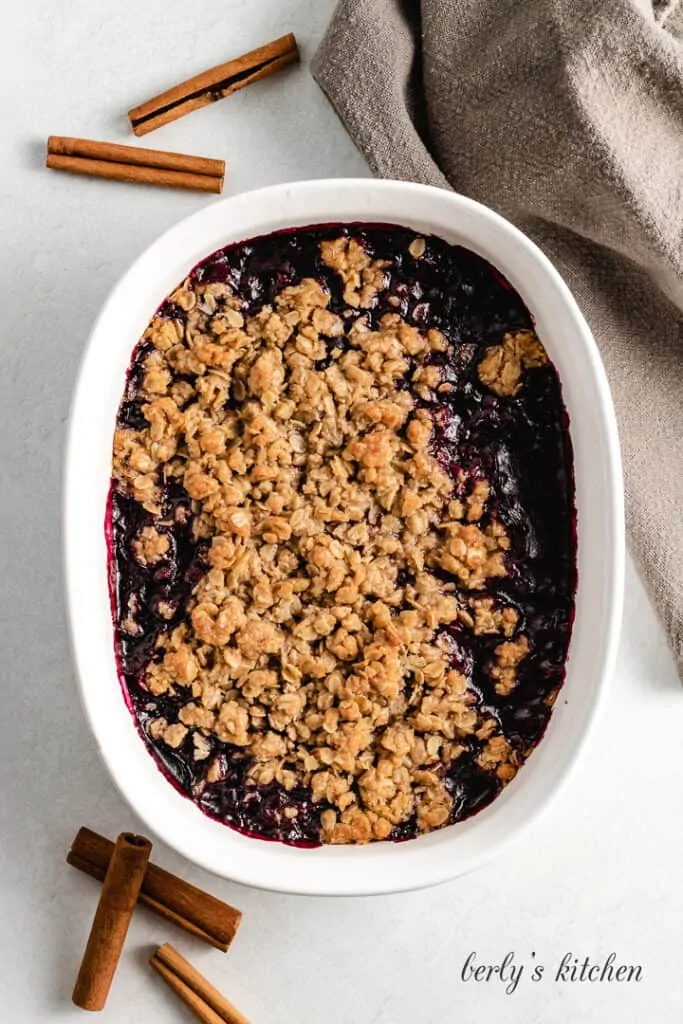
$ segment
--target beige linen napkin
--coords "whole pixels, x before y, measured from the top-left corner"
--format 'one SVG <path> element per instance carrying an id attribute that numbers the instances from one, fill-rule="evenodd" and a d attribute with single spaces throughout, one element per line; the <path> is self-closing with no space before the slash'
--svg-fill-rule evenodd
<path id="1" fill-rule="evenodd" d="M 627 496 L 627 523 L 631 549 L 658 609 L 683 677 L 683 140 L 683 5 L 654 0 L 342 0 L 314 63 L 314 74 L 376 174 L 451 187 L 493 207 L 524 230 L 547 252 L 572 289 L 596 337 L 609 375 L 620 426 Z"/>

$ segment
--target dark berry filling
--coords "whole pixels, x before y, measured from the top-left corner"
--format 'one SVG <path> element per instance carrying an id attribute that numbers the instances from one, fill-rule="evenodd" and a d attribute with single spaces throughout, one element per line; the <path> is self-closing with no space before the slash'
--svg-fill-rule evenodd
<path id="1" fill-rule="evenodd" d="M 451 389 L 418 400 L 434 419 L 432 450 L 464 496 L 479 479 L 490 484 L 489 512 L 504 526 L 511 544 L 505 556 L 506 576 L 488 579 L 475 595 L 515 609 L 529 645 L 528 655 L 519 663 L 515 688 L 505 697 L 496 692 L 491 674 L 500 635 L 476 635 L 463 621 L 441 627 L 454 668 L 464 674 L 479 705 L 497 721 L 522 762 L 542 737 L 563 679 L 574 611 L 576 541 L 571 446 L 558 376 L 550 362 L 524 375 L 524 385 L 514 397 L 498 395 L 481 383 L 476 370 L 488 347 L 497 345 L 506 332 L 533 330 L 532 319 L 521 298 L 492 266 L 474 253 L 431 236 L 419 260 L 409 254 L 413 233 L 399 227 L 350 225 L 288 231 L 224 248 L 199 264 L 190 275 L 195 282 L 227 283 L 241 301 L 245 317 L 255 314 L 286 287 L 311 276 L 331 293 L 330 311 L 349 317 L 340 277 L 320 260 L 320 243 L 346 234 L 360 241 L 372 258 L 388 261 L 384 287 L 367 315 L 374 330 L 386 313 L 396 313 L 421 330 L 439 329 L 449 341 L 448 351 L 431 355 Z M 154 717 L 174 722 L 188 695 L 179 687 L 174 695 L 153 696 L 144 685 L 145 670 L 157 658 L 156 641 L 184 620 L 192 591 L 206 570 L 206 542 L 193 539 L 193 503 L 179 482 L 162 483 L 162 518 L 147 511 L 114 481 L 110 495 L 111 549 L 110 574 L 121 682 L 141 733 L 166 775 L 208 815 L 251 835 L 301 845 L 320 843 L 320 812 L 331 805 L 315 801 L 304 786 L 286 790 L 276 782 L 260 787 L 246 777 L 252 761 L 240 749 L 208 736 L 211 754 L 199 761 L 194 758 L 190 736 L 176 749 L 149 736 L 147 726 Z M 475 762 L 483 742 L 469 737 L 468 751 L 449 768 L 446 786 L 454 802 L 450 822 L 461 821 L 489 804 L 504 786 L 498 777 Z M 116 425 L 138 430 L 148 425 L 142 411 L 141 380 L 151 346 L 143 340 L 135 350 Z M 169 539 L 162 558 L 150 565 L 141 564 L 132 547 L 142 528 L 152 524 Z M 390 837 L 396 841 L 416 837 L 418 823 L 412 818 L 395 827 Z M 183 323 L 186 313 L 167 300 L 157 315 Z M 219 758 L 222 764 L 219 781 L 207 781 L 207 768 Z M 345 346 L 343 338 L 329 341 L 330 349 Z M 410 574 L 403 569 L 399 584 L 408 583 Z"/>

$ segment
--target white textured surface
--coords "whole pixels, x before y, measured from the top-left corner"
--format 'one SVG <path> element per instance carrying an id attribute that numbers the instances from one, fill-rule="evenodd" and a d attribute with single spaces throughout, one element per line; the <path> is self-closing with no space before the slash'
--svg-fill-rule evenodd
<path id="1" fill-rule="evenodd" d="M 125 111 L 178 79 L 294 28 L 308 59 L 334 6 L 332 0 L 199 0 L 192 3 L 24 0 L 7 15 L 0 88 L 3 318 L 0 421 L 2 726 L 0 759 L 0 1021 L 84 1020 L 68 999 L 99 888 L 62 863 L 69 841 L 82 822 L 109 834 L 137 825 L 103 769 L 78 707 L 62 609 L 59 518 L 62 437 L 75 370 L 93 318 L 112 284 L 136 255 L 164 229 L 211 198 L 60 176 L 42 169 L 44 137 L 53 132 L 128 142 Z M 155 858 L 244 909 L 244 924 L 227 959 L 142 912 L 136 916 L 103 1021 L 157 1024 L 191 1020 L 145 966 L 151 945 L 169 939 L 200 966 L 256 1024 L 294 1020 L 299 1024 L 430 1024 L 449 1020 L 480 1024 L 500 1018 L 510 1024 L 678 1023 L 683 1007 L 680 973 L 681 851 L 683 844 L 683 696 L 660 632 L 635 575 L 629 572 L 621 654 L 603 717 L 564 796 L 504 858 L 478 873 L 426 893 L 364 900 L 326 901 L 269 895 L 234 887 L 202 874 L 157 844 Z M 147 140 L 152 146 L 225 157 L 230 165 L 227 192 L 288 179 L 366 173 L 362 162 L 304 68 L 266 82 L 156 132 Z M 517 962 L 545 962 L 546 975 L 566 951 L 598 961 L 614 950 L 619 961 L 643 964 L 640 984 L 530 983 L 528 969 L 513 995 L 505 995 L 499 982 L 462 984 L 459 969 L 473 950 L 490 963 L 515 950 Z"/>

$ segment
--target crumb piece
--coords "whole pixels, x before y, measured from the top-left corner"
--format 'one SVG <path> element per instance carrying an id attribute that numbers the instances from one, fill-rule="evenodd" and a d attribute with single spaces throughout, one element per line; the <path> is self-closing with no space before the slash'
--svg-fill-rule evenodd
<path id="1" fill-rule="evenodd" d="M 518 613 L 513 607 L 496 607 L 493 598 L 483 598 L 479 599 L 470 599 L 469 606 L 474 616 L 467 624 L 472 628 L 475 635 L 502 634 L 508 638 L 513 634 L 518 622 Z"/>
<path id="2" fill-rule="evenodd" d="M 147 727 L 147 732 L 150 737 L 155 740 L 162 739 L 165 731 L 168 727 L 168 723 L 166 719 L 161 716 L 150 721 Z"/>
<path id="3" fill-rule="evenodd" d="M 522 386 L 521 381 L 523 370 L 544 366 L 548 361 L 547 354 L 534 332 L 529 330 L 522 330 L 504 335 L 502 344 L 489 347 L 478 367 L 479 380 L 500 396 L 514 396 Z"/>
<path id="4" fill-rule="evenodd" d="M 477 763 L 486 770 L 492 770 L 505 763 L 511 763 L 514 759 L 514 753 L 513 749 L 505 737 L 499 734 L 492 737 L 487 741 L 477 759 Z"/>
<path id="5" fill-rule="evenodd" d="M 158 532 L 153 526 L 144 526 L 133 542 L 133 547 L 137 560 L 144 566 L 156 564 L 167 554 L 170 548 L 170 542 L 167 534 Z"/>
<path id="6" fill-rule="evenodd" d="M 120 625 L 121 631 L 129 636 L 139 636 L 142 632 L 142 628 L 130 615 L 122 619 Z"/>
<path id="7" fill-rule="evenodd" d="M 205 760 L 210 756 L 212 748 L 210 740 L 205 736 L 198 732 L 194 732 L 192 737 L 193 747 L 193 756 L 195 761 L 201 761 Z"/>
<path id="8" fill-rule="evenodd" d="M 492 677 L 496 680 L 495 687 L 496 692 L 502 696 L 507 696 L 512 693 L 517 684 L 517 668 L 527 655 L 530 649 L 529 641 L 523 633 L 517 639 L 505 642 L 497 646 L 495 650 L 496 664 L 491 670 Z"/>
<path id="9" fill-rule="evenodd" d="M 505 567 L 504 556 L 509 547 L 509 540 L 503 526 L 494 521 L 483 531 L 473 524 L 464 525 L 460 522 L 446 523 L 445 530 L 447 539 L 443 547 L 431 557 L 430 561 L 456 576 L 467 589 L 480 589 L 487 579 L 505 576 L 507 571 Z"/>
<path id="10" fill-rule="evenodd" d="M 168 621 L 172 619 L 177 611 L 176 606 L 169 602 L 164 600 L 159 600 L 156 605 L 155 612 L 162 618 Z"/>
<path id="11" fill-rule="evenodd" d="M 166 725 L 160 735 L 153 738 L 160 738 L 175 750 L 180 746 L 187 734 L 187 729 L 177 721 L 174 725 Z M 159 722 L 163 722 L 163 719 L 158 719 Z"/>
<path id="12" fill-rule="evenodd" d="M 481 479 L 477 480 L 471 493 L 466 499 L 465 503 L 467 510 L 467 518 L 468 522 L 473 522 L 478 521 L 482 518 L 486 504 L 490 495 L 490 484 L 485 480 Z"/>
<path id="13" fill-rule="evenodd" d="M 376 295 L 384 287 L 386 260 L 372 260 L 360 243 L 355 240 L 341 237 L 337 240 L 322 242 L 321 247 L 322 261 L 331 268 L 337 271 L 344 284 L 344 301 L 354 308 L 368 308 L 373 305 Z"/>

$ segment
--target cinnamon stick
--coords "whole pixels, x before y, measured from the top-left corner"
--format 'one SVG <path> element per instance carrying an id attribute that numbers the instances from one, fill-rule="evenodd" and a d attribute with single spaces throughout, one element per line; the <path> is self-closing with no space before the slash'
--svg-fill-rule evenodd
<path id="1" fill-rule="evenodd" d="M 186 1006 L 191 1009 L 202 1024 L 225 1024 L 225 1020 L 220 1016 L 168 968 L 153 956 L 150 960 L 150 963 L 172 990 Z"/>
<path id="2" fill-rule="evenodd" d="M 50 154 L 46 160 L 46 166 L 52 169 L 129 183 L 135 183 L 216 193 L 220 193 L 222 188 L 220 179 L 206 176 L 112 162 L 91 160 Z"/>
<path id="3" fill-rule="evenodd" d="M 98 141 L 55 136 L 48 138 L 46 164 L 48 168 L 114 180 L 219 193 L 222 191 L 225 169 L 224 161 L 206 158 L 133 147 Z"/>
<path id="4" fill-rule="evenodd" d="M 295 36 L 291 33 L 231 61 L 217 66 L 189 79 L 129 111 L 129 117 L 134 133 L 140 136 L 220 99 L 291 64 L 299 61 L 299 52 Z"/>
<path id="5" fill-rule="evenodd" d="M 144 876 L 152 845 L 147 838 L 123 832 L 117 839 L 106 874 L 102 890 L 72 997 L 75 1004 L 84 1009 L 94 1011 L 101 1010 L 105 1004 L 117 966 Z"/>
<path id="6" fill-rule="evenodd" d="M 203 1024 L 249 1024 L 247 1018 L 192 965 L 169 944 L 163 944 L 151 958 L 150 963 L 182 1001 L 194 1011 Z"/>
<path id="7" fill-rule="evenodd" d="M 163 151 L 146 148 L 78 138 L 57 136 L 49 136 L 46 149 L 51 154 L 95 159 L 141 166 L 153 167 L 219 177 L 223 177 L 225 173 L 225 162 L 221 160 Z"/>
<path id="8" fill-rule="evenodd" d="M 186 881 L 151 863 L 147 867 L 138 898 L 139 902 L 156 914 L 223 952 L 227 952 L 241 921 L 241 912 Z M 68 863 L 94 878 L 102 880 L 106 873 L 115 845 L 106 838 L 86 828 L 81 828 L 75 838 L 67 857 Z"/>

